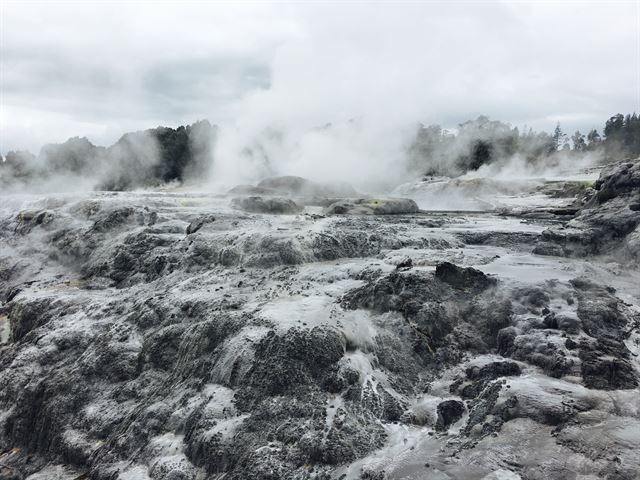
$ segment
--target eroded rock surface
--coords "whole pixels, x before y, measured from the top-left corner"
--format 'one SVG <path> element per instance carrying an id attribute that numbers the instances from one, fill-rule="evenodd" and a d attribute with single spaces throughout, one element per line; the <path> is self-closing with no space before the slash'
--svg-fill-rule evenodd
<path id="1" fill-rule="evenodd" d="M 296 209 L 296 216 L 249 213 L 232 209 L 227 200 L 202 195 L 140 193 L 4 200 L 0 208 L 0 470 L 2 478 L 191 479 L 259 479 L 558 478 L 632 478 L 639 469 L 640 413 L 639 394 L 640 314 L 637 270 L 599 261 L 531 255 L 532 245 L 559 222 L 498 217 L 492 214 L 450 215 L 405 212 L 401 215 L 316 215 Z M 604 204 L 627 195 L 624 184 L 605 185 L 617 194 Z"/>
<path id="2" fill-rule="evenodd" d="M 594 185 L 594 190 L 586 193 L 588 199 L 575 218 L 562 228 L 553 228 L 544 232 L 534 252 L 543 255 L 581 256 L 600 254 L 608 254 L 621 259 L 637 263 L 640 259 L 640 235 L 638 230 L 640 223 L 640 186 L 640 160 L 615 163 L 605 168 Z"/>

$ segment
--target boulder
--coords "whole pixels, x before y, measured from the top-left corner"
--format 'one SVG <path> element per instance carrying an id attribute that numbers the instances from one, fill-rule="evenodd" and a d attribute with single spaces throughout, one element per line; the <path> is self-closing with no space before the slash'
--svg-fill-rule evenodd
<path id="1" fill-rule="evenodd" d="M 459 289 L 481 291 L 497 284 L 497 280 L 488 276 L 479 270 L 469 267 L 467 268 L 459 267 L 449 262 L 444 262 L 436 266 L 435 276 L 440 280 L 454 287 Z"/>
<path id="2" fill-rule="evenodd" d="M 237 197 L 232 200 L 232 206 L 237 209 L 252 213 L 279 214 L 296 214 L 301 212 L 304 209 L 294 201 L 288 198 L 280 197 L 247 196 L 249 197 Z"/>
<path id="3" fill-rule="evenodd" d="M 616 253 L 632 261 L 638 261 L 638 238 L 635 232 L 640 224 L 640 162 L 631 162 L 627 161 L 611 165 L 602 170 L 600 177 L 594 184 L 595 194 L 586 200 L 576 217 L 569 222 L 566 227 L 553 227 L 543 232 L 533 253 L 544 255 L 579 256 L 608 253 Z"/>
<path id="4" fill-rule="evenodd" d="M 439 431 L 446 431 L 448 427 L 456 422 L 461 418 L 465 411 L 464 403 L 458 400 L 446 400 L 437 405 L 437 412 L 438 416 L 435 428 Z"/>
<path id="5" fill-rule="evenodd" d="M 347 214 L 370 215 L 405 214 L 410 214 L 419 212 L 419 208 L 415 201 L 410 199 L 398 198 L 374 199 L 361 198 L 350 200 L 341 200 L 333 203 L 324 209 L 324 214 Z"/>
<path id="6" fill-rule="evenodd" d="M 517 363 L 510 361 L 499 361 L 497 362 L 491 362 L 482 366 L 472 365 L 465 370 L 466 378 L 472 382 L 465 386 L 460 393 L 461 397 L 465 399 L 471 399 L 475 398 L 494 380 L 503 377 L 520 376 L 521 370 Z"/>
<path id="7" fill-rule="evenodd" d="M 610 167 L 604 170 L 594 186 L 598 191 L 596 198 L 598 203 L 603 203 L 613 198 L 632 193 L 636 193 L 640 191 L 640 163 L 624 162 Z"/>
<path id="8" fill-rule="evenodd" d="M 189 235 L 194 233 L 201 229 L 206 223 L 210 223 L 215 221 L 215 217 L 211 215 L 205 215 L 197 218 L 190 222 L 186 229 L 186 234 Z"/>

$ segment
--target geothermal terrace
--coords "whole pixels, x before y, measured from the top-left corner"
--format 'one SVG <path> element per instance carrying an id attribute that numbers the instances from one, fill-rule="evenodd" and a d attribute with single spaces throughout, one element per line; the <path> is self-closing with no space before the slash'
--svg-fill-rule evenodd
<path id="1" fill-rule="evenodd" d="M 288 176 L 256 186 L 239 186 L 226 195 L 175 191 L 1 197 L 0 209 L 0 478 L 161 480 L 230 479 L 633 479 L 640 469 L 640 287 L 640 196 L 640 163 L 622 162 L 576 179 L 530 182 L 514 194 L 512 184 L 486 180 L 420 182 L 383 196 L 364 196 L 343 185 L 332 188 Z M 445 213 L 436 200 L 454 191 L 466 202 Z"/>

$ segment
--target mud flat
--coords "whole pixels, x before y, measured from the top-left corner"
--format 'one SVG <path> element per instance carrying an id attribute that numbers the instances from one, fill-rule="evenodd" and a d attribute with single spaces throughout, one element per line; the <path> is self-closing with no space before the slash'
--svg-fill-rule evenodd
<path id="1" fill-rule="evenodd" d="M 302 202 L 294 209 L 277 208 L 278 215 L 234 209 L 230 197 L 191 193 L 98 193 L 84 196 L 2 197 L 0 216 L 0 477 L 20 479 L 369 479 L 494 479 L 637 478 L 640 470 L 640 332 L 640 276 L 635 255 L 637 167 L 632 164 L 603 172 L 598 190 L 572 215 L 528 215 L 520 210 L 464 213 L 341 214 Z M 606 246 L 597 232 L 603 218 L 609 218 Z M 263 194 L 282 185 L 272 181 L 247 195 Z M 538 190 L 528 213 L 540 207 Z"/>

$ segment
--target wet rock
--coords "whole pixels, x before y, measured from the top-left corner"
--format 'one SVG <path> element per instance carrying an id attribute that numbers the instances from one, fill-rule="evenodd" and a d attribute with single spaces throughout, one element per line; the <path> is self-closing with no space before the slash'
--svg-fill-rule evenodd
<path id="1" fill-rule="evenodd" d="M 363 422 L 358 420 L 369 419 L 373 418 L 365 413 L 356 414 L 344 410 L 336 412 L 338 420 L 328 434 L 325 442 L 322 442 L 322 461 L 328 464 L 337 465 L 352 461 L 365 455 L 380 447 L 386 439 L 386 434 L 380 425 L 376 426 L 370 424 L 370 420 Z"/>
<path id="2" fill-rule="evenodd" d="M 583 326 L 585 332 L 589 335 L 597 338 L 606 335 L 618 336 L 623 328 L 627 323 L 627 317 L 621 310 L 621 306 L 619 300 L 604 292 L 599 296 L 595 294 L 589 295 L 581 295 L 578 302 L 577 315 Z"/>
<path id="3" fill-rule="evenodd" d="M 515 327 L 511 326 L 499 330 L 497 337 L 497 350 L 501 355 L 506 356 L 510 355 L 514 351 L 515 343 L 515 339 L 518 335 L 518 332 Z"/>
<path id="4" fill-rule="evenodd" d="M 585 386 L 589 388 L 605 390 L 632 389 L 638 387 L 638 374 L 630 361 L 630 352 L 622 341 L 609 338 L 603 338 L 594 342 L 582 341 L 580 345 L 579 356 L 581 360 L 581 372 Z"/>
<path id="5" fill-rule="evenodd" d="M 165 370 L 171 369 L 174 365 L 176 361 L 184 330 L 183 325 L 170 325 L 155 332 L 146 339 L 143 349 L 144 361 L 150 363 L 153 367 Z"/>
<path id="6" fill-rule="evenodd" d="M 252 267 L 269 268 L 279 265 L 298 265 L 310 260 L 310 257 L 301 244 L 297 241 L 289 236 L 283 235 L 265 235 L 249 241 L 243 245 L 244 252 L 241 254 L 245 265 Z M 222 257 L 220 258 L 227 263 L 234 261 L 240 253 L 236 254 L 233 250 L 228 251 L 222 250 L 221 256 L 226 253 L 226 258 Z"/>
<path id="7" fill-rule="evenodd" d="M 547 314 L 545 316 L 541 327 L 549 329 L 558 329 L 558 321 L 555 315 L 556 314 Z"/>
<path id="8" fill-rule="evenodd" d="M 577 347 L 578 349 L 578 343 L 571 339 L 572 338 L 567 338 L 565 341 L 565 347 L 569 350 L 575 350 Z"/>
<path id="9" fill-rule="evenodd" d="M 487 245 L 501 247 L 513 247 L 519 245 L 526 245 L 535 244 L 541 236 L 537 233 L 531 232 L 513 232 L 479 231 L 464 231 L 454 234 L 459 238 L 467 245 Z"/>
<path id="10" fill-rule="evenodd" d="M 485 379 L 493 380 L 500 377 L 507 376 L 519 376 L 521 373 L 521 369 L 517 363 L 509 361 L 500 361 L 498 362 L 491 362 L 480 367 L 476 366 L 468 367 L 465 372 L 467 377 L 472 380 Z"/>
<path id="11" fill-rule="evenodd" d="M 382 313 L 392 311 L 401 313 L 407 324 L 414 339 L 413 344 L 414 351 L 427 361 L 435 361 L 444 364 L 459 361 L 464 350 L 484 351 L 495 346 L 498 333 L 501 329 L 511 324 L 511 306 L 509 300 L 495 299 L 488 290 L 486 298 L 476 298 L 483 293 L 453 288 L 445 282 L 434 281 L 433 276 L 422 273 L 403 272 L 396 270 L 388 275 L 374 278 L 364 286 L 353 290 L 343 296 L 342 305 L 348 309 L 365 308 Z"/>
<path id="12" fill-rule="evenodd" d="M 272 331 L 256 346 L 256 359 L 244 382 L 246 386 L 244 391 L 245 401 L 260 398 L 264 395 L 280 395 L 292 392 L 296 389 L 315 383 L 313 379 L 317 379 L 321 384 L 324 376 L 329 372 L 331 366 L 337 364 L 344 352 L 344 346 L 343 339 L 334 329 L 315 327 L 310 330 L 290 329 L 286 335 L 279 335 Z"/>
<path id="13" fill-rule="evenodd" d="M 513 308 L 510 300 L 490 296 L 484 301 L 472 301 L 467 309 L 464 310 L 464 314 L 470 324 L 474 326 L 477 332 L 472 340 L 472 344 L 467 348 L 473 348 L 474 343 L 478 351 L 482 351 L 484 346 L 492 349 L 497 347 L 499 332 L 513 323 Z"/>
<path id="14" fill-rule="evenodd" d="M 419 208 L 415 201 L 408 199 L 389 198 L 381 199 L 375 199 L 362 198 L 351 200 L 342 200 L 334 203 L 325 208 L 324 213 L 328 215 L 339 215 L 343 214 L 364 215 L 380 215 L 407 214 L 419 212 Z"/>
<path id="15" fill-rule="evenodd" d="M 380 471 L 378 471 L 367 468 L 362 472 L 360 476 L 360 480 L 384 480 L 387 478 L 385 473 L 384 470 Z"/>
<path id="16" fill-rule="evenodd" d="M 402 271 L 411 269 L 413 266 L 413 262 L 411 258 L 410 257 L 406 257 L 400 261 L 396 264 L 396 269 L 398 270 L 402 270 Z"/>
<path id="17" fill-rule="evenodd" d="M 518 376 L 522 373 L 518 363 L 507 361 L 503 362 L 491 362 L 481 367 L 477 366 L 471 366 L 467 368 L 465 372 L 467 380 L 472 381 L 461 388 L 462 382 L 461 378 L 457 383 L 452 386 L 451 392 L 453 393 L 460 390 L 460 396 L 464 399 L 472 399 L 477 397 L 492 381 L 502 377 L 513 376 Z"/>
<path id="18" fill-rule="evenodd" d="M 408 315 L 414 315 L 421 310 L 423 302 L 438 300 L 439 294 L 444 293 L 444 288 L 434 283 L 428 275 L 409 272 L 393 272 L 391 274 L 373 279 L 364 286 L 348 292 L 342 299 L 342 303 L 345 307 L 353 309 L 358 308 L 369 308 L 380 312 L 399 311 Z"/>
<path id="19" fill-rule="evenodd" d="M 232 207 L 251 213 L 280 214 L 294 214 L 299 213 L 304 209 L 294 201 L 288 198 L 280 197 L 270 197 L 250 196 L 248 197 L 239 197 L 232 199 Z"/>
<path id="20" fill-rule="evenodd" d="M 175 456 L 173 457 L 166 457 L 158 459 L 151 467 L 150 471 L 152 478 L 160 480 L 196 480 L 196 470 L 192 464 L 185 458 L 180 456 Z"/>
<path id="21" fill-rule="evenodd" d="M 537 309 L 542 309 L 548 307 L 550 299 L 549 295 L 542 289 L 538 287 L 527 287 L 518 289 L 514 293 L 514 297 L 528 307 L 532 307 L 533 311 L 537 311 Z"/>
<path id="22" fill-rule="evenodd" d="M 50 320 L 51 316 L 50 307 L 52 300 L 47 298 L 33 301 L 15 302 L 11 307 L 8 317 L 10 328 L 10 341 L 15 342 L 22 340 L 29 332 L 43 325 Z"/>
<path id="23" fill-rule="evenodd" d="M 570 466 L 551 455 L 545 456 L 542 475 L 571 476 L 575 465 L 612 475 L 625 469 L 605 467 L 601 445 L 611 445 L 627 470 L 635 468 L 631 430 L 610 427 L 613 419 L 629 424 L 636 414 L 633 392 L 637 387 L 636 310 L 594 280 L 505 283 L 459 267 L 440 269 L 440 277 L 422 267 L 450 257 L 474 263 L 478 249 L 462 249 L 461 236 L 431 231 L 454 220 L 421 216 L 267 217 L 234 213 L 223 207 L 212 225 L 200 224 L 217 198 L 202 207 L 176 208 L 182 201 L 168 192 L 143 197 L 150 209 L 140 208 L 141 194 L 130 200 L 104 195 L 83 206 L 50 207 L 56 216 L 51 223 L 16 233 L 16 215 L 0 216 L 0 289 L 8 303 L 0 306 L 0 321 L 13 310 L 16 341 L 0 344 L 0 452 L 22 451 L 21 472 L 27 475 L 53 462 L 72 463 L 92 478 L 108 480 L 117 477 L 267 479 L 326 480 L 359 459 L 399 448 L 422 469 L 424 450 L 410 447 L 414 437 L 438 448 L 427 462 L 451 474 L 473 457 L 482 469 L 499 465 L 522 474 L 532 472 L 515 465 L 522 457 L 511 457 L 512 434 L 519 432 L 543 451 L 569 451 L 562 434 L 571 427 L 582 436 L 572 447 Z M 522 250 L 524 237 L 478 233 L 474 238 L 488 245 L 499 243 Z M 428 436 L 413 428 L 406 446 L 393 444 L 408 424 L 432 425 L 448 434 Z M 585 437 L 602 438 L 601 444 L 585 447 Z M 465 417 L 461 432 L 450 427 Z M 376 467 L 365 475 L 385 475 Z M 576 261 L 571 268 L 590 268 Z M 618 196 L 604 203 L 615 206 Z"/>
<path id="24" fill-rule="evenodd" d="M 463 402 L 456 400 L 447 400 L 438 404 L 437 409 L 437 419 L 435 429 L 439 431 L 446 431 L 448 427 L 457 422 L 461 418 L 465 411 L 465 407 Z"/>
<path id="25" fill-rule="evenodd" d="M 605 359 L 599 358 L 597 353 L 590 352 L 582 355 L 581 373 L 585 384 L 588 388 L 607 390 L 630 389 L 635 389 L 638 385 L 638 379 L 632 365 L 627 361 L 616 359 Z"/>
<path id="26" fill-rule="evenodd" d="M 338 369 L 333 371 L 329 371 L 328 374 L 324 380 L 322 386 L 326 391 L 333 394 L 337 394 L 358 383 L 360 379 L 360 373 L 354 369 L 343 365 Z"/>
<path id="27" fill-rule="evenodd" d="M 112 271 L 109 277 L 118 282 L 122 281 L 137 271 L 138 264 L 138 260 L 132 255 L 124 249 L 120 249 L 113 258 Z"/>
<path id="28" fill-rule="evenodd" d="M 453 329 L 457 321 L 438 301 L 447 296 L 447 289 L 432 281 L 430 277 L 421 274 L 401 273 L 396 270 L 387 276 L 381 277 L 362 287 L 349 292 L 342 298 L 342 304 L 348 308 L 368 308 L 382 313 L 392 311 L 400 312 L 409 323 L 417 342 L 414 348 L 426 349 L 425 353 L 433 353 L 433 347 L 442 345 L 445 338 Z"/>
<path id="29" fill-rule="evenodd" d="M 563 349 L 555 343 L 549 342 L 543 334 L 537 332 L 533 332 L 528 334 L 523 334 L 516 337 L 512 348 L 511 357 L 537 366 L 543 369 L 546 374 L 554 378 L 559 378 L 570 373 L 572 370 L 574 363 L 572 359 L 566 355 Z"/>
<path id="30" fill-rule="evenodd" d="M 436 278 L 456 288 L 477 291 L 481 291 L 497 284 L 497 280 L 486 275 L 482 272 L 476 269 L 470 267 L 466 268 L 459 267 L 449 262 L 444 262 L 437 265 L 435 274 Z"/>
<path id="31" fill-rule="evenodd" d="M 542 241 L 537 243 L 532 252 L 537 255 L 548 256 L 556 256 L 561 257 L 566 256 L 565 251 L 562 246 L 551 242 L 546 242 Z"/>
<path id="32" fill-rule="evenodd" d="M 129 207 L 123 207 L 110 210 L 100 210 L 96 212 L 94 216 L 97 217 L 93 225 L 92 230 L 103 233 L 113 229 L 121 227 L 124 225 L 129 223 L 133 218 L 136 212 L 135 208 Z"/>
<path id="33" fill-rule="evenodd" d="M 57 441 L 65 426 L 83 403 L 86 397 L 86 385 L 79 383 L 77 378 L 69 377 L 65 379 L 53 378 L 30 383 L 20 390 L 16 406 L 4 420 L 4 428 L 2 440 L 6 444 L 21 445 L 28 449 L 33 451 L 37 450 L 46 453 L 55 453 L 57 449 Z"/>
<path id="34" fill-rule="evenodd" d="M 570 334 L 577 334 L 581 331 L 582 327 L 581 321 L 576 314 L 565 312 L 567 313 L 560 313 L 555 315 L 555 320 L 558 329 L 566 332 Z"/>
<path id="35" fill-rule="evenodd" d="M 186 230 L 186 235 L 190 235 L 196 232 L 202 228 L 206 223 L 210 223 L 215 221 L 215 217 L 208 215 L 194 219 L 187 227 Z"/>
<path id="36" fill-rule="evenodd" d="M 536 253 L 558 254 L 561 249 L 565 256 L 582 256 L 606 253 L 628 256 L 632 259 L 637 259 L 633 251 L 629 252 L 626 248 L 626 239 L 640 224 L 640 211 L 629 207 L 636 204 L 640 181 L 640 162 L 622 162 L 603 169 L 599 178 L 594 185 L 596 193 L 582 208 L 576 217 L 568 223 L 567 228 L 551 228 L 541 234 L 541 243 L 536 248 Z M 559 247 L 555 249 L 548 244 L 554 244 Z"/>
<path id="37" fill-rule="evenodd" d="M 504 422 L 504 411 L 513 406 L 514 400 L 505 403 L 501 409 L 495 409 L 505 381 L 498 380 L 491 383 L 484 389 L 479 397 L 471 401 L 468 406 L 469 415 L 465 424 L 462 429 L 462 433 L 467 436 L 481 438 L 491 434 L 500 430 Z"/>
<path id="38" fill-rule="evenodd" d="M 97 335 L 83 353 L 83 357 L 78 362 L 78 366 L 85 379 L 103 379 L 112 382 L 116 382 L 134 379 L 138 376 L 141 345 L 130 337 L 134 335 L 127 327 L 115 328 Z"/>
<path id="39" fill-rule="evenodd" d="M 364 384 L 351 386 L 344 394 L 344 398 L 363 408 L 375 417 L 388 422 L 394 422 L 400 419 L 407 409 L 407 403 L 402 401 L 395 397 L 386 389 L 380 385 L 373 385 L 369 382 L 365 382 Z"/>
<path id="40" fill-rule="evenodd" d="M 343 230 L 329 233 L 321 232 L 313 237 L 311 243 L 311 249 L 318 260 L 333 260 L 343 258 L 350 258 L 376 254 L 385 246 L 384 240 L 372 232 L 368 232 L 349 230 Z"/>
<path id="41" fill-rule="evenodd" d="M 626 194 L 637 193 L 640 189 L 640 163 L 623 162 L 604 170 L 594 186 L 598 192 L 596 196 L 599 203 L 603 203 L 609 200 Z"/>

